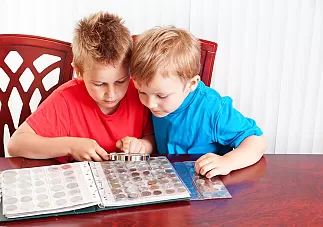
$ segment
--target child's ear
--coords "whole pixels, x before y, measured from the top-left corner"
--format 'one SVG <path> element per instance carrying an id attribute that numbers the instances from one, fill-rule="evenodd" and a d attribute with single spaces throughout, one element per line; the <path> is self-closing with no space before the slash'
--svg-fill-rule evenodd
<path id="1" fill-rule="evenodd" d="M 75 72 L 77 79 L 82 79 L 82 76 L 79 69 L 78 68 L 73 61 L 71 64 Z"/>
<path id="2" fill-rule="evenodd" d="M 189 85 L 189 92 L 191 92 L 195 90 L 197 86 L 199 81 L 200 81 L 200 77 L 201 76 L 198 75 L 194 76 L 191 80 L 190 78 Z"/>

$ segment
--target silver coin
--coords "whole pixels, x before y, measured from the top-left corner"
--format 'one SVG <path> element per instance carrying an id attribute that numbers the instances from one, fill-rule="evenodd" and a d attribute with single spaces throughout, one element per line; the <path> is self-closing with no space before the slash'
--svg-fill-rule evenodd
<path id="1" fill-rule="evenodd" d="M 134 176 L 133 181 L 137 182 L 142 180 L 142 178 L 140 177 L 135 177 Z"/>
<path id="2" fill-rule="evenodd" d="M 138 197 L 138 194 L 136 193 L 129 193 L 128 196 L 129 198 L 133 199 Z"/>

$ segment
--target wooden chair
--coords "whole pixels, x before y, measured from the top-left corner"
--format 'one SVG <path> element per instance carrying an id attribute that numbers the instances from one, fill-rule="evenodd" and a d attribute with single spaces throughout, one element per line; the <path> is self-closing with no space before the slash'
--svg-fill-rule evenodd
<path id="1" fill-rule="evenodd" d="M 200 40 L 201 48 L 201 56 L 200 65 L 201 63 L 200 74 L 201 80 L 206 84 L 204 85 L 210 86 L 211 82 L 214 64 L 218 44 L 214 42 L 201 39 L 198 40 Z"/>
<path id="2" fill-rule="evenodd" d="M 9 137 L 13 134 L 15 130 L 34 110 L 42 102 L 59 86 L 73 78 L 73 70 L 71 64 L 73 57 L 70 43 L 65 42 L 48 38 L 27 35 L 11 34 L 2 34 L 0 37 L 0 124 L 0 137 L 5 145 L 4 136 L 5 131 L 9 132 Z M 32 109 L 31 102 L 38 95 L 38 105 Z M 5 151 L 4 145 L 0 145 L 0 157 L 4 157 Z M 12 105 L 21 106 L 21 112 L 17 114 L 18 111 L 12 109 Z M 13 95 L 17 98 L 21 100 L 20 105 L 14 100 Z M 13 115 L 18 115 L 20 119 L 13 119 Z M 49 86 L 48 81 L 55 81 Z"/>
<path id="3" fill-rule="evenodd" d="M 201 57 L 200 62 L 201 66 L 199 75 L 206 86 L 210 86 L 213 71 L 214 63 L 215 58 L 218 45 L 217 43 L 210 41 L 202 39 L 199 39 L 201 46 Z M 133 39 L 134 39 L 138 36 L 136 35 L 132 35 Z"/>

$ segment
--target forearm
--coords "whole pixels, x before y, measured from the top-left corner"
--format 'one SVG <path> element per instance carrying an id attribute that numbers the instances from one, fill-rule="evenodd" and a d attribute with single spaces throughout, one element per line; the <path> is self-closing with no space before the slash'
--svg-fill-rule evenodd
<path id="1" fill-rule="evenodd" d="M 225 155 L 224 156 L 229 159 L 230 167 L 231 171 L 234 170 L 240 169 L 254 164 L 254 163 L 258 162 L 264 153 L 267 148 L 267 141 L 264 135 L 260 136 L 251 136 L 246 138 L 237 148 L 230 152 Z"/>
<path id="2" fill-rule="evenodd" d="M 15 135 L 10 139 L 8 147 L 8 151 L 11 156 L 17 156 L 36 159 L 44 159 L 69 155 L 70 151 L 70 145 L 72 141 L 78 138 L 66 137 L 62 137 L 52 138 L 42 137 L 36 134 L 30 133 L 19 133 L 21 134 Z"/>
<path id="3" fill-rule="evenodd" d="M 145 153 L 150 154 L 154 152 L 155 148 L 155 139 L 154 135 L 149 135 L 145 136 L 141 139 L 143 144 L 144 144 L 145 148 Z"/>

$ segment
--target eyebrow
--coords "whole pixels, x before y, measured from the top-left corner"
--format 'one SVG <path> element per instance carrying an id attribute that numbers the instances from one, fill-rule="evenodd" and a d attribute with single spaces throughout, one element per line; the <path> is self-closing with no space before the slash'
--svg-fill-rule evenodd
<path id="1" fill-rule="evenodd" d="M 123 77 L 118 79 L 115 81 L 119 81 L 124 79 L 128 77 L 129 76 L 125 76 Z M 94 80 L 90 80 L 93 82 L 100 83 L 105 83 L 107 82 L 98 81 Z"/>

